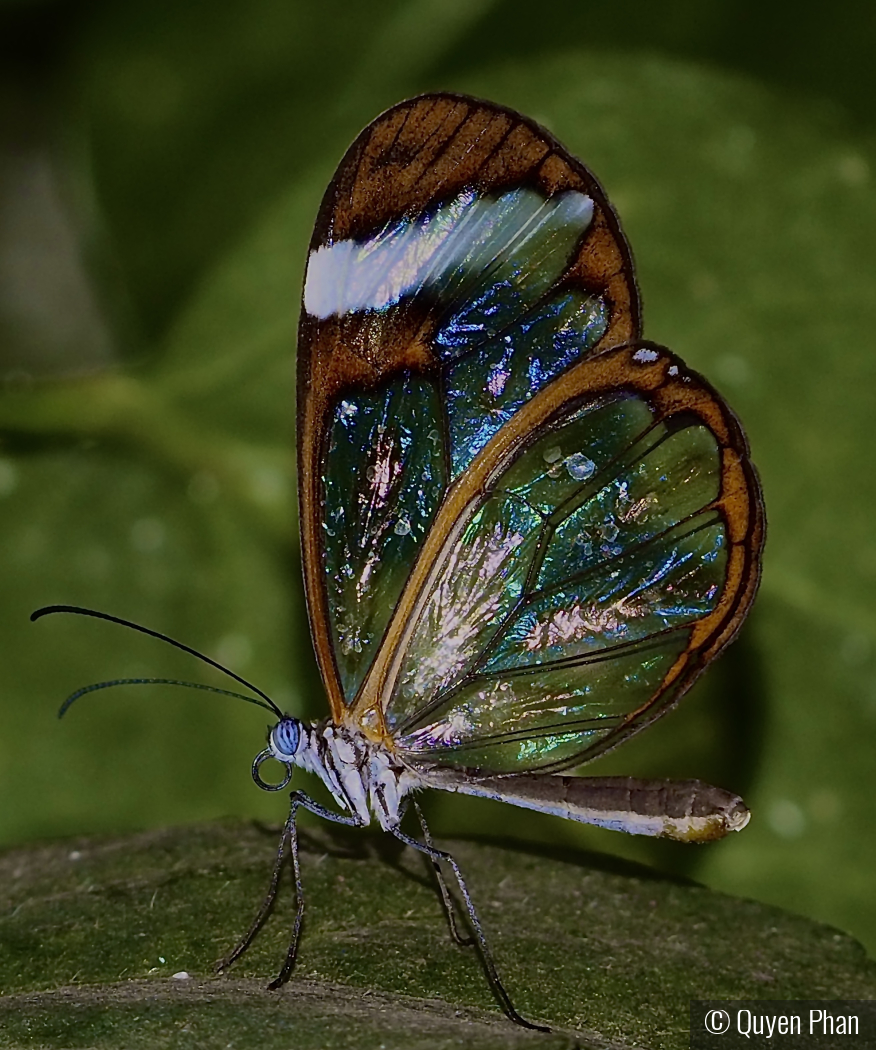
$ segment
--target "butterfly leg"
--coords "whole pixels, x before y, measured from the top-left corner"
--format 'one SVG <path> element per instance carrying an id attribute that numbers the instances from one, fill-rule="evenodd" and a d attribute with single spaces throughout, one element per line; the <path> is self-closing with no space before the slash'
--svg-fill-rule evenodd
<path id="1" fill-rule="evenodd" d="M 287 841 L 292 857 L 296 896 L 296 914 L 287 955 L 279 974 L 267 987 L 272 991 L 287 983 L 292 973 L 297 955 L 304 910 L 304 902 L 298 846 L 297 823 L 297 811 L 302 807 L 327 820 L 351 826 L 361 826 L 361 820 L 357 817 L 334 812 L 322 806 L 303 792 L 293 791 L 290 795 L 290 812 L 283 829 L 268 892 L 248 932 L 231 953 L 216 966 L 217 972 L 226 969 L 247 950 L 262 927 L 273 907 L 277 896 L 282 867 L 287 855 L 286 848 Z"/>
<path id="2" fill-rule="evenodd" d="M 296 820 L 298 807 L 302 806 L 314 814 L 332 822 L 357 827 L 363 825 L 359 816 L 343 814 L 330 810 L 316 802 L 303 792 L 293 791 L 290 796 L 291 800 L 290 812 L 286 827 L 292 855 L 297 907 L 290 942 L 285 961 L 278 975 L 268 986 L 268 990 L 276 990 L 288 981 L 292 974 L 296 960 L 304 912 L 304 900 L 298 847 L 297 824 Z"/>
<path id="3" fill-rule="evenodd" d="M 448 864 L 452 869 L 466 905 L 468 916 L 475 934 L 486 974 L 507 1016 L 513 1021 L 524 1028 L 546 1032 L 552 1031 L 547 1027 L 538 1025 L 523 1018 L 515 1008 L 500 978 L 491 954 L 479 919 L 459 866 L 451 854 L 432 845 L 430 839 L 423 843 L 404 833 L 398 825 L 390 829 L 393 835 L 404 843 L 429 857 L 436 867 L 441 860 Z M 425 823 L 420 812 L 421 822 L 425 829 Z"/>
<path id="4" fill-rule="evenodd" d="M 286 844 L 289 837 L 289 821 L 287 820 L 281 834 L 276 860 L 273 869 L 269 889 L 249 930 L 232 951 L 215 965 L 214 972 L 222 972 L 245 953 L 262 927 L 272 909 L 276 899 L 282 867 L 286 857 Z"/>
<path id="5" fill-rule="evenodd" d="M 474 939 L 461 933 L 457 924 L 456 909 L 445 880 L 440 865 L 434 858 L 430 858 L 436 878 L 449 926 L 452 939 L 461 946 L 469 946 L 474 943 Z M 426 845 L 431 849 L 433 845 L 428 827 L 421 809 L 416 801 L 412 799 L 411 802 L 420 823 Z"/>

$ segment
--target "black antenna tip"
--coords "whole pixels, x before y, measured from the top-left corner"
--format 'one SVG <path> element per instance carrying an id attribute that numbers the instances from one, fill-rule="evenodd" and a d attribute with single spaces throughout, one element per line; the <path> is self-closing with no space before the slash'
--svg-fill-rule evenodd
<path id="1" fill-rule="evenodd" d="M 49 605 L 34 611 L 29 618 L 34 621 L 45 615 L 53 613 L 68 613 L 88 616 L 118 624 L 163 641 L 193 656 L 223 673 L 256 693 L 265 703 L 258 706 L 265 706 L 281 719 L 284 715 L 271 698 L 259 688 L 217 661 L 178 641 L 160 632 L 152 630 L 134 622 L 99 611 L 78 606 L 66 605 Z"/>

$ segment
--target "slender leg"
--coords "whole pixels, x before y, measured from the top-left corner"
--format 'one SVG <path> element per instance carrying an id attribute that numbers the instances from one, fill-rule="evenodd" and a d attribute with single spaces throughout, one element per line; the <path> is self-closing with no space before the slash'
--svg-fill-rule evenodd
<path id="1" fill-rule="evenodd" d="M 275 990 L 287 982 L 291 976 L 296 959 L 304 911 L 304 901 L 298 848 L 297 811 L 302 807 L 327 820 L 350 826 L 361 826 L 361 820 L 356 816 L 337 813 L 330 810 L 316 802 L 303 792 L 293 791 L 290 795 L 290 813 L 284 826 L 268 892 L 255 919 L 246 935 L 230 954 L 217 965 L 217 971 L 224 970 L 246 951 L 270 914 L 277 895 L 282 866 L 286 858 L 286 843 L 288 839 L 292 857 L 296 896 L 296 914 L 286 958 L 277 978 L 268 985 L 269 990 Z"/>
<path id="2" fill-rule="evenodd" d="M 290 846 L 293 863 L 293 877 L 295 886 L 296 912 L 286 957 L 278 976 L 268 984 L 268 990 L 276 990 L 288 981 L 293 970 L 297 954 L 304 911 L 304 900 L 299 858 L 297 824 L 296 820 L 299 803 L 293 794 L 289 818 L 287 823 Z"/>
<path id="3" fill-rule="evenodd" d="M 288 818 L 282 830 L 276 859 L 273 869 L 268 892 L 249 930 L 233 950 L 221 960 L 215 964 L 214 972 L 223 972 L 246 951 L 262 927 L 273 907 L 277 895 L 282 867 L 286 857 L 286 843 L 289 836 L 289 821 Z"/>
<path id="4" fill-rule="evenodd" d="M 393 835 L 401 841 L 429 857 L 436 866 L 442 860 L 451 866 L 464 899 L 471 924 L 476 936 L 485 972 L 507 1016 L 513 1021 L 524 1028 L 547 1032 L 552 1029 L 526 1020 L 518 1013 L 501 981 L 486 942 L 482 927 L 460 869 L 452 855 L 431 845 L 429 841 L 422 843 L 403 832 L 397 826 L 390 829 Z"/>
<path id="5" fill-rule="evenodd" d="M 432 857 L 430 857 L 431 862 L 436 878 L 448 921 L 451 935 L 454 941 L 461 946 L 469 946 L 474 944 L 474 939 L 460 933 L 457 923 L 455 907 L 453 900 L 450 894 L 439 863 Z M 431 836 L 422 811 L 417 802 L 412 798 L 411 802 L 420 823 L 424 840 L 429 849 L 433 848 Z"/>
<path id="6" fill-rule="evenodd" d="M 296 896 L 296 913 L 287 954 L 279 974 L 268 986 L 268 990 L 275 990 L 287 983 L 293 972 L 297 954 L 304 912 L 304 900 L 299 857 L 296 817 L 298 807 L 302 806 L 317 815 L 333 822 L 353 826 L 361 826 L 361 820 L 356 816 L 340 814 L 323 807 L 302 792 L 294 791 L 291 795 L 290 815 L 287 824 L 293 867 Z"/>

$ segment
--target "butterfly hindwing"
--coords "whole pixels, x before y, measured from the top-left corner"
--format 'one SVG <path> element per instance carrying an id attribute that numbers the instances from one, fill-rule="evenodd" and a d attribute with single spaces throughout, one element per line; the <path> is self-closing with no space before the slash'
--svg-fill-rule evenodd
<path id="1" fill-rule="evenodd" d="M 609 747 L 658 715 L 689 687 L 697 673 L 734 634 L 754 593 L 763 528 L 757 481 L 747 459 L 744 437 L 732 413 L 706 384 L 663 348 L 641 345 L 607 352 L 580 365 L 528 406 L 530 429 L 496 470 L 481 457 L 482 480 L 469 488 L 469 501 L 446 527 L 439 517 L 422 561 L 431 566 L 401 617 L 407 625 L 381 687 L 384 717 L 398 749 L 412 760 L 509 772 L 567 765 Z"/>
<path id="2" fill-rule="evenodd" d="M 311 244 L 299 337 L 299 453 L 302 536 L 307 594 L 315 645 L 335 721 L 354 703 L 365 728 L 385 734 L 381 707 L 363 694 L 386 676 L 374 663 L 382 644 L 392 646 L 391 623 L 399 631 L 399 603 L 441 510 L 445 522 L 449 493 L 463 484 L 474 461 L 537 396 L 583 358 L 639 336 L 639 306 L 629 252 L 615 216 L 595 178 L 544 130 L 507 109 L 457 96 L 436 94 L 400 104 L 372 123 L 350 148 L 325 196 Z"/>

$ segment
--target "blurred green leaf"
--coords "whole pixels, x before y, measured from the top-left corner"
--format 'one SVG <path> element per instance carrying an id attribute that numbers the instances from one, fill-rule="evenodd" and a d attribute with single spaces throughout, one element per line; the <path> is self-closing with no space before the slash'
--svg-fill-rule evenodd
<path id="1" fill-rule="evenodd" d="M 265 888 L 274 839 L 245 824 L 223 823 L 108 840 L 79 840 L 6 853 L 0 860 L 2 907 L 0 970 L 0 1047 L 163 1047 L 177 1032 L 196 1042 L 273 1047 L 347 1047 L 464 1047 L 687 1046 L 689 998 L 876 997 L 876 968 L 856 942 L 834 930 L 754 902 L 736 900 L 692 884 L 657 879 L 647 871 L 583 855 L 572 862 L 470 843 L 454 843 L 508 988 L 523 1013 L 554 1025 L 552 1036 L 523 1031 L 501 1017 L 473 951 L 451 942 L 427 864 L 386 835 L 306 833 L 302 870 L 309 904 L 297 975 L 279 994 L 264 989 L 285 954 L 292 908 L 285 898 L 255 944 L 228 976 L 211 979 L 212 965 L 244 931 Z"/>
<path id="2" fill-rule="evenodd" d="M 201 273 L 320 152 L 336 160 L 366 121 L 410 89 L 408 85 L 452 50 L 471 23 L 488 12 L 495 0 L 391 0 L 361 0 L 353 6 L 340 0 L 293 4 L 262 0 L 247 5 L 162 2 L 157 4 L 107 5 L 81 42 L 78 53 L 83 79 L 84 110 L 96 177 L 116 251 L 144 327 L 153 336 L 164 331 Z"/>

